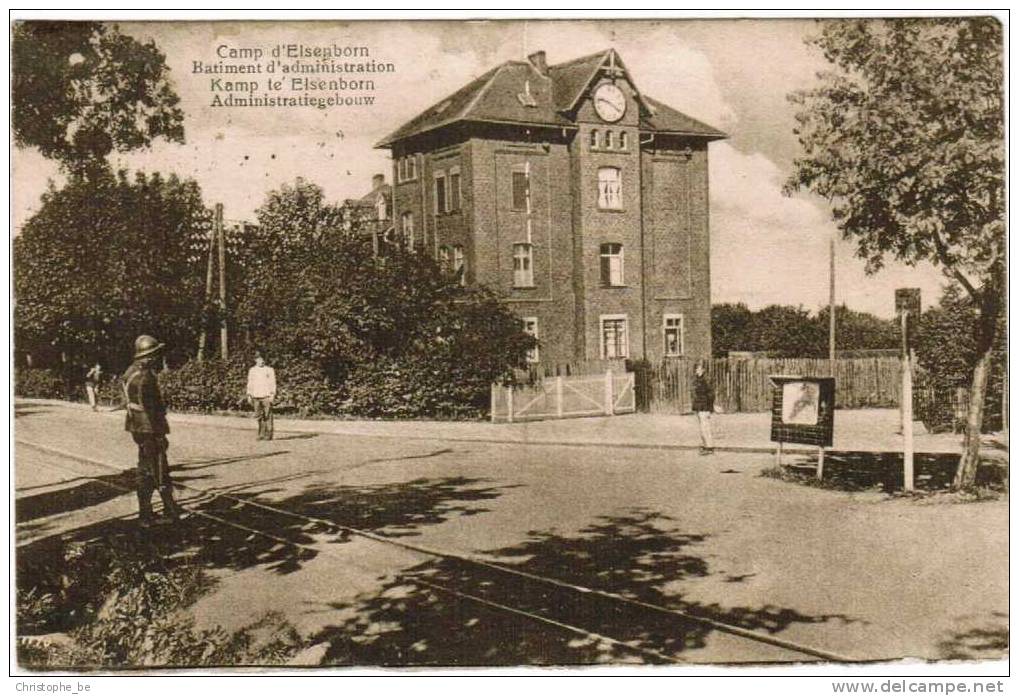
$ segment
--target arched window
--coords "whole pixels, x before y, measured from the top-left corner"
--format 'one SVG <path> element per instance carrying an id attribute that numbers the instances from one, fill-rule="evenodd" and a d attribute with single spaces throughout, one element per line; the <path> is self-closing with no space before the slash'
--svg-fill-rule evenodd
<path id="1" fill-rule="evenodd" d="M 623 207 L 621 194 L 621 173 L 619 169 L 614 167 L 603 167 L 598 170 L 598 207 L 602 209 L 620 209 Z"/>
<path id="2" fill-rule="evenodd" d="M 620 132 L 619 137 L 619 148 L 622 150 L 628 150 L 628 134 L 624 131 L 625 132 Z"/>
<path id="3" fill-rule="evenodd" d="M 615 243 L 605 243 L 600 246 L 600 255 L 601 281 L 603 286 L 620 286 L 624 285 L 624 265 L 623 248 L 621 244 Z"/>
<path id="4" fill-rule="evenodd" d="M 603 146 L 606 149 L 612 149 L 612 131 L 605 131 L 604 135 Z"/>
<path id="5" fill-rule="evenodd" d="M 592 129 L 590 136 L 590 147 L 595 148 L 599 147 L 599 131 L 596 129 Z"/>

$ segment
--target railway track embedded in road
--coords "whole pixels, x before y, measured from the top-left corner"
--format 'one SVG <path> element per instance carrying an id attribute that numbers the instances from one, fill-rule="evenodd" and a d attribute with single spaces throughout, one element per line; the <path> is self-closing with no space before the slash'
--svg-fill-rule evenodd
<path id="1" fill-rule="evenodd" d="M 276 542 L 316 553 L 341 557 L 332 549 L 288 539 L 270 531 L 254 528 L 193 507 L 196 501 L 223 500 L 303 522 L 303 529 L 318 527 L 328 532 L 356 536 L 430 558 L 437 559 L 470 572 L 461 574 L 458 587 L 451 587 L 426 576 L 404 575 L 405 579 L 420 586 L 564 631 L 609 644 L 655 662 L 686 664 L 685 660 L 667 651 L 643 645 L 636 641 L 615 638 L 605 633 L 576 625 L 570 618 L 555 615 L 548 605 L 557 605 L 560 611 L 589 619 L 603 609 L 612 613 L 617 621 L 627 615 L 653 615 L 658 622 L 673 622 L 677 625 L 696 625 L 760 644 L 771 646 L 799 656 L 790 663 L 810 658 L 836 662 L 860 662 L 834 652 L 784 639 L 706 616 L 655 604 L 631 597 L 521 570 L 472 554 L 434 548 L 397 539 L 329 520 L 293 512 L 219 491 L 194 486 L 174 481 L 174 487 L 197 494 L 183 505 L 190 513 L 250 534 L 258 535 Z M 129 470 L 112 464 L 38 443 L 16 438 L 16 443 L 68 460 L 119 473 Z M 127 494 L 135 490 L 95 476 L 82 476 Z M 528 585 L 544 588 L 535 594 L 546 601 L 535 603 L 521 587 Z M 76 471 L 50 463 L 42 464 L 51 468 L 81 475 Z M 505 582 L 506 578 L 519 583 L 517 588 Z"/>

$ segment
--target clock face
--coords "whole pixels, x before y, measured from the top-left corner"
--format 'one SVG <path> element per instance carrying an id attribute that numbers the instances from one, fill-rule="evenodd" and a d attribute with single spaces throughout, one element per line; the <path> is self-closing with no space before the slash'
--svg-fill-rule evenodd
<path id="1" fill-rule="evenodd" d="M 621 89 L 613 83 L 605 83 L 596 89 L 593 96 L 595 109 L 600 118 L 607 122 L 616 122 L 622 118 L 626 110 L 626 99 Z"/>

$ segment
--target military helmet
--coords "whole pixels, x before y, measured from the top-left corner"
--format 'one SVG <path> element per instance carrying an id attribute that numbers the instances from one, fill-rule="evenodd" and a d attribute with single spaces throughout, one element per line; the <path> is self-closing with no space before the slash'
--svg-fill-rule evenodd
<path id="1" fill-rule="evenodd" d="M 156 353 L 164 347 L 164 344 L 159 342 L 154 338 L 148 335 L 140 335 L 135 342 L 135 350 L 134 359 L 145 357 Z"/>

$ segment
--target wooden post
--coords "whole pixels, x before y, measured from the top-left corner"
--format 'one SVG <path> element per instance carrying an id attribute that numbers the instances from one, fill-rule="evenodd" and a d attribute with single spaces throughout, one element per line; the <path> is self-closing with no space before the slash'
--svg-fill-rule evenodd
<path id="1" fill-rule="evenodd" d="M 556 407 L 556 417 L 562 419 L 564 411 L 563 398 L 563 377 L 559 374 L 555 379 Z"/>
<path id="2" fill-rule="evenodd" d="M 902 374 L 903 456 L 904 490 L 909 491 L 914 491 L 913 428 L 913 409 L 911 363 L 906 334 L 908 327 L 908 311 L 902 311 L 901 318 L 903 337 Z"/>
<path id="3" fill-rule="evenodd" d="M 490 395 L 490 421 L 494 424 L 496 421 L 496 412 L 497 394 L 498 386 L 494 381 L 491 386 Z"/>
<path id="4" fill-rule="evenodd" d="M 215 205 L 215 226 L 217 235 L 218 245 L 219 285 L 220 309 L 222 314 L 220 331 L 221 343 L 221 356 L 224 361 L 228 360 L 229 355 L 228 348 L 228 333 L 226 312 L 227 306 L 226 275 L 225 238 L 223 222 L 223 206 L 220 202 Z"/>
<path id="5" fill-rule="evenodd" d="M 506 391 L 507 413 L 507 422 L 512 423 L 514 414 L 513 413 L 513 409 L 514 405 L 513 400 L 513 388 L 511 385 L 505 387 Z"/>
<path id="6" fill-rule="evenodd" d="M 204 301 L 207 306 L 212 295 L 213 273 L 214 266 L 213 257 L 215 253 L 216 241 L 216 230 L 214 225 L 210 230 L 207 260 L 206 279 Z M 197 358 L 199 362 L 203 361 L 207 338 L 207 325 L 203 319 L 203 324 L 199 339 Z"/>
<path id="7" fill-rule="evenodd" d="M 777 466 L 781 467 L 783 463 L 783 442 L 778 440 L 775 456 Z"/>
<path id="8" fill-rule="evenodd" d="M 818 447 L 817 464 L 817 477 L 818 481 L 823 480 L 824 464 L 824 447 Z"/>
<path id="9" fill-rule="evenodd" d="M 835 233 L 833 230 L 830 242 L 830 276 L 829 299 L 829 362 L 830 376 L 835 376 L 835 370 L 836 350 L 835 346 L 836 340 L 835 297 L 835 246 L 836 242 Z"/>
<path id="10" fill-rule="evenodd" d="M 611 369 L 607 369 L 605 375 L 604 399 L 605 403 L 604 409 L 605 411 L 605 415 L 613 415 L 613 390 L 612 373 Z"/>

